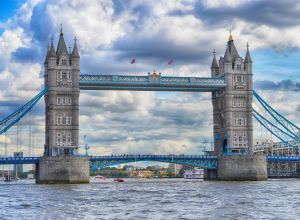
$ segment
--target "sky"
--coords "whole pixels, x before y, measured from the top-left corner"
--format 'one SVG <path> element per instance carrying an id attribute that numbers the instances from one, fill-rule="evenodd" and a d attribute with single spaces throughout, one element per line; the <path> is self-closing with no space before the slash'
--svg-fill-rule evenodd
<path id="1" fill-rule="evenodd" d="M 92 74 L 131 74 L 144 75 L 155 70 L 165 75 L 173 75 L 173 68 L 166 63 L 173 58 L 175 75 L 209 77 L 213 49 L 218 57 L 223 57 L 230 29 L 240 56 L 244 57 L 248 41 L 253 62 L 254 84 L 255 90 L 276 109 L 292 121 L 300 125 L 299 113 L 300 109 L 299 97 L 300 81 L 300 37 L 300 4 L 297 0 L 275 1 L 259 0 L 247 1 L 229 0 L 225 1 L 209 0 L 159 0 L 153 1 L 125 0 L 0 0 L 0 118 L 5 117 L 39 92 L 43 86 L 44 63 L 46 51 L 52 35 L 56 45 L 61 22 L 67 46 L 72 46 L 76 35 L 81 59 L 81 72 Z M 110 91 L 80 91 L 80 142 L 82 146 L 86 142 L 91 146 L 90 153 L 96 155 L 122 154 L 126 153 L 187 154 L 199 153 L 209 148 L 212 134 L 212 114 L 211 93 L 181 93 Z M 33 126 L 36 132 L 34 138 L 35 154 L 42 154 L 44 142 L 44 101 L 42 98 L 32 112 Z M 25 134 L 28 129 L 29 116 L 26 116 L 20 126 L 24 136 L 19 142 L 19 149 L 28 152 L 29 136 Z M 10 153 L 16 150 L 16 127 L 7 133 L 7 141 Z M 3 134 L 0 138 L 0 154 L 4 154 L 4 139 Z M 260 128 L 256 123 L 255 138 L 261 138 Z M 134 56 L 136 60 L 136 68 L 129 63 Z"/>

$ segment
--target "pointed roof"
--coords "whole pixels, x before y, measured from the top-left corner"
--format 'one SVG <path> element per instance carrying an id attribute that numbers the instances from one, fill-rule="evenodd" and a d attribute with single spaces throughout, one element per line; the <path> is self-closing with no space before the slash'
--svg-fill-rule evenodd
<path id="1" fill-rule="evenodd" d="M 46 53 L 47 51 L 46 56 L 44 63 L 46 63 L 48 59 L 49 55 L 50 47 L 48 44 L 47 49 Z"/>
<path id="2" fill-rule="evenodd" d="M 235 46 L 232 34 L 231 33 L 231 29 L 230 32 L 229 38 L 227 44 L 227 46 L 229 50 L 232 60 L 234 60 L 236 58 L 240 58 L 240 57 Z"/>
<path id="3" fill-rule="evenodd" d="M 245 58 L 245 62 L 250 62 L 248 63 L 252 62 L 252 61 L 249 50 L 249 45 L 247 42 L 247 49 Z"/>
<path id="4" fill-rule="evenodd" d="M 224 57 L 225 62 L 232 62 L 232 58 L 229 51 L 229 46 L 227 46 L 226 49 Z"/>
<path id="5" fill-rule="evenodd" d="M 68 56 L 68 52 L 65 41 L 64 40 L 62 26 L 61 24 L 60 35 L 58 45 L 56 54 L 59 55 L 63 54 L 61 53 L 66 53 Z"/>
<path id="6" fill-rule="evenodd" d="M 77 58 L 81 58 L 80 57 L 77 46 L 77 39 L 75 36 L 74 43 L 73 50 L 71 54 L 71 57 Z"/>
<path id="7" fill-rule="evenodd" d="M 214 53 L 213 60 L 211 65 L 211 69 L 215 68 L 219 68 L 218 63 L 216 59 L 215 53 L 216 53 L 214 49 L 213 55 Z"/>
<path id="8" fill-rule="evenodd" d="M 47 55 L 48 55 L 48 59 L 50 57 L 56 57 L 56 54 L 53 42 L 53 36 L 51 39 L 51 45 Z"/>

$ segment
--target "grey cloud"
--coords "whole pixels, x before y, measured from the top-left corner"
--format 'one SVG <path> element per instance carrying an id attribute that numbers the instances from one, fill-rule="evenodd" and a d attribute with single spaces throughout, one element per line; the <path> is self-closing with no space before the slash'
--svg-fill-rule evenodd
<path id="1" fill-rule="evenodd" d="M 236 7 L 223 6 L 216 8 L 205 8 L 202 2 L 200 1 L 196 4 L 195 11 L 196 16 L 197 16 L 203 20 L 208 24 L 220 25 L 224 25 L 225 22 L 229 22 L 236 18 L 238 18 L 252 23 L 259 24 L 264 24 L 270 26 L 279 27 L 279 28 L 299 25 L 299 19 L 298 19 L 300 11 L 299 6 L 299 1 L 295 0 L 277 1 L 261 0 L 263 1 L 248 1 L 244 3 L 240 4 Z"/>
<path id="2" fill-rule="evenodd" d="M 277 90 L 292 91 L 299 92 L 300 90 L 300 82 L 289 80 L 283 80 L 278 82 L 274 82 L 269 80 L 265 80 L 259 81 L 260 80 L 256 81 L 255 81 L 254 85 L 255 89 L 262 90 Z"/>

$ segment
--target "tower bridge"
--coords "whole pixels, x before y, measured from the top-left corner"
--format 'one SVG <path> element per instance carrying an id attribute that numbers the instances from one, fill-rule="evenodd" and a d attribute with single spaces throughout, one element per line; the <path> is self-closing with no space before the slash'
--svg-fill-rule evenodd
<path id="1" fill-rule="evenodd" d="M 4 133 L 20 120 L 37 102 L 41 97 L 45 97 L 45 117 L 46 123 L 44 153 L 43 157 L 21 158 L 0 158 L 0 163 L 4 164 L 13 163 L 37 163 L 37 183 L 84 183 L 89 181 L 89 167 L 101 167 L 123 163 L 148 160 L 189 164 L 206 168 L 206 173 L 208 177 L 224 180 L 263 180 L 267 178 L 267 160 L 273 162 L 299 162 L 299 157 L 268 157 L 254 152 L 253 139 L 253 116 L 269 131 L 293 149 L 298 147 L 285 140 L 289 138 L 299 142 L 300 138 L 296 133 L 300 129 L 273 109 L 255 92 L 254 96 L 279 124 L 274 124 L 269 121 L 257 111 L 252 109 L 253 95 L 253 84 L 252 61 L 248 46 L 244 59 L 240 56 L 235 46 L 233 38 L 230 34 L 224 56 L 218 60 L 214 54 L 211 67 L 211 77 L 187 77 L 165 76 L 160 73 L 149 73 L 145 76 L 135 75 L 106 75 L 80 74 L 80 56 L 75 39 L 72 52 L 68 52 L 62 31 L 61 29 L 58 44 L 55 49 L 53 38 L 44 63 L 45 71 L 45 87 L 37 96 L 13 113 L 0 121 L 0 134 Z M 161 91 L 208 92 L 212 94 L 214 151 L 212 156 L 188 155 L 145 155 L 109 156 L 90 157 L 78 156 L 79 142 L 79 98 L 81 90 L 118 90 L 141 91 Z"/>

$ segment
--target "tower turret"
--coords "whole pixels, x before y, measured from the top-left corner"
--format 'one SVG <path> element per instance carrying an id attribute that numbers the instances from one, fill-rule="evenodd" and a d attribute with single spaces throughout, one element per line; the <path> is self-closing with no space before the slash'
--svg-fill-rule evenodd
<path id="1" fill-rule="evenodd" d="M 216 58 L 215 53 L 216 55 L 215 49 L 213 53 L 213 58 L 211 66 L 211 76 L 214 77 L 218 75 L 219 73 L 219 66 L 217 61 Z"/>

